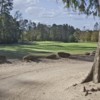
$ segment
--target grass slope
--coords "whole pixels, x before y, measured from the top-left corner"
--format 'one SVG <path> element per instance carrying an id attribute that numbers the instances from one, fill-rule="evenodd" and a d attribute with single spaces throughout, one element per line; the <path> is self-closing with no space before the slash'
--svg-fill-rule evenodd
<path id="1" fill-rule="evenodd" d="M 68 43 L 58 42 L 54 42 L 44 41 L 46 42 L 42 41 L 44 42 L 35 42 L 29 45 L 24 45 L 26 44 L 22 45 L 21 44 L 5 45 L 0 45 L 0 54 L 8 56 L 8 58 L 20 58 L 25 55 L 32 53 L 33 54 L 40 55 L 44 55 L 52 53 L 56 53 L 60 51 L 67 52 L 73 54 L 82 54 L 86 52 L 90 52 L 96 49 L 96 45 L 97 47 L 96 43 Z"/>

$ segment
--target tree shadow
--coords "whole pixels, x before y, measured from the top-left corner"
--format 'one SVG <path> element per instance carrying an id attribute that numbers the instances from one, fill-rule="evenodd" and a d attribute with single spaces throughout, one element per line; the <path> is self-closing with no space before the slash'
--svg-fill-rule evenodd
<path id="1" fill-rule="evenodd" d="M 0 90 L 0 100 L 5 100 L 6 99 L 7 100 L 9 96 L 14 95 L 5 90 L 1 89 Z"/>
<path id="2" fill-rule="evenodd" d="M 71 59 L 82 61 L 93 62 L 94 60 L 94 56 L 86 55 L 72 55 L 68 58 Z"/>
<path id="3" fill-rule="evenodd" d="M 38 86 L 46 83 L 42 82 L 41 82 L 33 80 L 18 80 L 18 84 L 23 86 L 24 85 L 31 85 Z"/>
<path id="4" fill-rule="evenodd" d="M 40 51 L 32 50 L 20 49 L 16 49 L 16 51 L 4 50 L 0 50 L 0 55 L 4 55 L 5 56 L 9 59 L 21 59 L 25 56 L 30 54 L 38 56 L 41 56 L 39 55 L 43 56 L 47 55 L 52 53 L 53 52 Z M 39 60 L 35 61 L 37 62 L 41 61 Z M 9 61 L 6 63 L 11 63 Z"/>
<path id="5" fill-rule="evenodd" d="M 48 87 L 52 85 L 52 83 L 48 82 L 41 81 L 35 80 L 18 80 L 17 86 L 20 87 L 18 86 L 22 87 L 26 85 L 27 86 L 29 86 L 27 87 L 32 89 L 35 88 L 40 88 L 41 90 L 41 85 L 43 87 L 44 85 L 44 87 L 48 86 Z"/>

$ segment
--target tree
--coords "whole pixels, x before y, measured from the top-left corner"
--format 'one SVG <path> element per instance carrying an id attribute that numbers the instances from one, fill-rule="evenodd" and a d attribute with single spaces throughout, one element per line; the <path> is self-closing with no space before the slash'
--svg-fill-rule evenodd
<path id="1" fill-rule="evenodd" d="M 22 13 L 20 11 L 16 11 L 14 15 L 14 19 L 18 21 L 22 19 Z"/>
<path id="2" fill-rule="evenodd" d="M 99 23 L 96 22 L 94 26 L 94 30 L 97 31 L 99 30 Z"/>
<path id="3" fill-rule="evenodd" d="M 0 0 L 0 14 L 4 14 L 5 13 L 9 14 L 10 12 L 11 9 L 12 11 L 13 5 L 13 0 Z"/>
<path id="4" fill-rule="evenodd" d="M 78 42 L 80 42 L 80 35 L 81 31 L 78 29 L 76 29 L 76 31 L 74 33 L 75 40 Z"/>
<path id="5" fill-rule="evenodd" d="M 98 31 L 93 31 L 91 35 L 91 41 L 93 42 L 97 42 L 98 40 L 98 34 L 99 36 Z"/>
<path id="6" fill-rule="evenodd" d="M 4 30 L 6 30 L 4 28 L 6 24 L 5 23 L 5 19 L 3 18 L 7 17 L 5 16 L 10 14 L 10 10 L 12 10 L 13 6 L 12 7 L 13 3 L 13 0 L 1 0 L 0 3 L 0 13 L 1 21 L 2 27 L 1 25 L 2 29 L 1 27 L 2 31 L 2 34 L 4 34 Z"/>
<path id="7" fill-rule="evenodd" d="M 26 33 L 28 21 L 27 19 L 23 19 L 19 20 L 19 25 L 21 33 L 20 37 L 20 41 L 23 42 L 24 42 L 25 35 Z"/>
<path id="8" fill-rule="evenodd" d="M 10 13 L 10 12 L 13 8 L 13 0 L 0 0 L 0 43 L 8 43 L 6 44 L 11 43 L 18 43 L 20 36 L 21 31 L 20 33 L 20 27 L 18 19 L 20 15 L 18 11 L 16 12 L 14 18 Z"/>
<path id="9" fill-rule="evenodd" d="M 94 16 L 100 16 L 100 0 L 87 0 L 89 1 L 85 0 L 63 0 L 63 1 L 66 5 L 66 7 L 75 9 L 77 11 L 78 10 L 82 13 L 84 13 L 88 15 L 92 15 L 91 14 Z M 86 78 L 84 79 L 82 83 L 89 82 L 89 81 L 93 81 L 95 83 L 99 83 L 100 81 L 100 30 L 99 32 L 99 37 L 98 35 L 99 41 L 98 39 L 98 44 L 95 57 L 94 59 L 94 63 L 90 72 Z"/>

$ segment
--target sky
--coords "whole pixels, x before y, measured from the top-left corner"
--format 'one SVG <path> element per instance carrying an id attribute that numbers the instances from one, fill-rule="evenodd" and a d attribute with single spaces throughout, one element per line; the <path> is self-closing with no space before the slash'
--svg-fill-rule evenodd
<path id="1" fill-rule="evenodd" d="M 19 10 L 22 14 L 23 18 L 31 20 L 37 23 L 39 22 L 45 24 L 49 25 L 56 24 L 68 24 L 74 26 L 76 28 L 84 29 L 83 28 L 85 25 L 86 29 L 93 29 L 94 24 L 97 22 L 99 22 L 99 18 L 95 18 L 92 16 L 88 16 L 88 17 L 85 15 L 81 14 L 81 15 L 71 11 L 70 9 L 66 9 L 64 4 L 63 4 L 61 0 L 34 0 L 13 0 L 14 2 L 14 6 L 13 6 L 14 8 L 12 12 L 13 15 L 16 11 L 18 11 Z"/>

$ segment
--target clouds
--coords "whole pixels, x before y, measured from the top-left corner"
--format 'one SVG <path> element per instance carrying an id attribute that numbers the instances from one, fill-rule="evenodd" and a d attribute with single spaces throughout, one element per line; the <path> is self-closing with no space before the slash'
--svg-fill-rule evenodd
<path id="1" fill-rule="evenodd" d="M 26 1 L 20 0 L 14 0 L 14 9 L 18 9 L 22 10 L 23 9 L 27 9 L 28 7 L 37 5 L 39 2 L 39 0 L 24 0 Z"/>
<path id="2" fill-rule="evenodd" d="M 53 9 L 52 7 L 52 9 L 46 6 L 49 5 L 50 2 L 53 1 L 51 2 L 56 2 L 56 0 L 44 0 L 42 2 L 39 0 L 24 0 L 26 1 L 20 0 L 14 0 L 14 10 L 19 10 L 23 13 L 32 17 L 32 15 L 34 19 L 35 17 L 48 18 L 52 18 L 57 16 L 61 11 L 58 6 L 56 9 Z M 47 3 L 48 4 L 43 3 L 46 5 L 42 5 L 40 4 L 46 1 Z"/>
<path id="3" fill-rule="evenodd" d="M 35 6 L 33 7 L 29 7 L 25 10 L 25 14 L 26 13 L 31 16 L 33 16 L 33 18 L 35 17 L 38 18 L 36 17 L 41 18 L 52 18 L 56 17 L 59 13 L 60 12 L 54 9 L 47 9 L 43 7 L 39 7 Z"/>
<path id="4" fill-rule="evenodd" d="M 45 10 L 42 14 L 41 17 L 46 18 L 54 18 L 57 14 L 58 13 L 54 10 L 48 10 L 50 11 Z"/>
<path id="5" fill-rule="evenodd" d="M 84 25 L 82 24 L 81 25 L 85 26 L 85 25 L 85 21 L 89 23 L 92 22 L 93 22 L 93 18 L 91 18 L 87 19 L 85 15 L 83 15 L 79 16 L 79 15 L 69 11 L 70 10 L 64 9 L 64 3 L 63 5 L 62 0 L 57 0 L 59 1 L 55 0 L 13 0 L 14 2 L 14 10 L 13 10 L 14 12 L 18 10 L 22 13 L 24 19 L 25 18 L 30 19 L 36 22 L 39 22 L 49 24 L 54 24 L 52 23 L 61 24 L 67 23 L 69 24 L 80 27 L 80 22 L 81 24 L 83 21 Z M 86 22 L 87 25 L 91 25 L 89 24 L 87 24 Z M 77 23 L 79 24 L 76 24 Z"/>
<path id="6" fill-rule="evenodd" d="M 30 8 L 29 6 L 26 10 L 25 8 L 25 13 L 29 15 L 37 18 L 38 16 L 39 18 L 44 11 L 46 9 L 42 7 L 32 6 Z"/>
<path id="7" fill-rule="evenodd" d="M 14 5 L 20 5 L 24 6 L 24 4 L 33 5 L 37 5 L 35 4 L 39 3 L 39 0 L 24 0 L 26 1 L 20 0 L 12 0 L 14 1 Z"/>
<path id="8" fill-rule="evenodd" d="M 56 18 L 58 16 L 62 13 L 61 9 L 45 9 L 41 16 L 39 17 L 46 18 Z"/>

